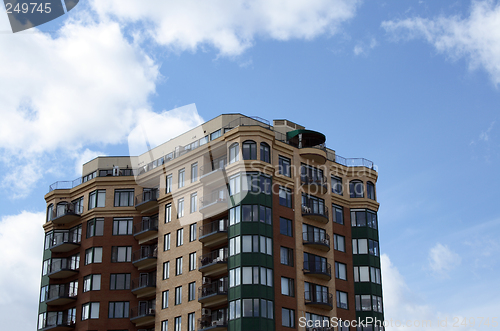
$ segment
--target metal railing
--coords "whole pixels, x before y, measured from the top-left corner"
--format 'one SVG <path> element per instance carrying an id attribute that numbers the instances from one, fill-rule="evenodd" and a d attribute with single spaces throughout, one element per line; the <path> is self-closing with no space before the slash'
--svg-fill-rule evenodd
<path id="1" fill-rule="evenodd" d="M 134 235 L 145 231 L 157 231 L 158 229 L 158 216 L 153 216 L 155 217 L 143 217 L 140 223 L 135 224 L 133 227 L 133 231 Z"/>
<path id="2" fill-rule="evenodd" d="M 145 302 L 136 307 L 131 308 L 130 317 L 131 319 L 144 316 L 154 316 L 156 312 L 155 309 L 155 302 L 156 301 L 152 300 L 151 301 Z"/>
<path id="3" fill-rule="evenodd" d="M 200 172 L 201 176 L 203 176 L 215 171 L 224 169 L 227 165 L 227 163 L 225 163 L 222 165 L 218 162 L 214 162 L 216 163 L 211 163 L 200 166 Z M 223 156 L 226 157 L 228 156 Z"/>
<path id="4" fill-rule="evenodd" d="M 228 293 L 228 285 L 229 285 L 227 276 L 223 279 L 219 279 L 211 283 L 202 285 L 198 290 L 198 297 L 199 301 L 202 298 L 213 295 L 227 295 Z"/>
<path id="5" fill-rule="evenodd" d="M 47 293 L 46 300 L 51 300 L 59 298 L 73 298 L 77 296 L 77 289 L 75 288 L 70 288 L 69 284 L 61 284 L 57 285 L 50 285 Z"/>
<path id="6" fill-rule="evenodd" d="M 328 209 L 326 205 L 322 205 L 313 200 L 309 200 L 304 203 L 302 203 L 301 207 L 303 215 L 312 214 L 320 215 L 325 216 L 327 219 L 329 215 Z"/>
<path id="7" fill-rule="evenodd" d="M 51 274 L 59 271 L 66 270 L 72 270 L 76 271 L 78 268 L 77 264 L 76 266 L 76 261 L 74 261 L 70 258 L 54 258 L 52 259 L 51 259 L 48 265 L 48 274 Z"/>
<path id="8" fill-rule="evenodd" d="M 227 194 L 223 191 L 215 191 L 211 193 L 200 198 L 201 207 L 199 208 L 203 208 L 218 202 L 227 202 Z M 223 192 L 222 194 L 220 193 Z"/>
<path id="9" fill-rule="evenodd" d="M 47 314 L 45 319 L 43 319 L 42 324 L 39 328 L 40 329 L 51 327 L 61 326 L 65 326 L 74 327 L 76 322 L 76 314 L 70 314 L 69 315 L 67 311 L 59 311 L 55 312 L 49 312 L 45 313 Z"/>
<path id="10" fill-rule="evenodd" d="M 318 274 L 318 273 L 327 275 L 331 277 L 331 264 L 326 262 L 316 261 L 304 261 L 303 267 L 304 271 L 305 272 Z"/>
<path id="11" fill-rule="evenodd" d="M 207 224 L 205 224 L 199 227 L 199 238 L 212 234 L 223 232 L 227 232 L 228 226 L 228 220 L 226 219 L 220 219 Z"/>
<path id="12" fill-rule="evenodd" d="M 365 167 L 370 169 L 374 169 L 374 165 L 372 161 L 362 158 L 345 158 L 335 154 L 334 157 L 330 156 L 329 160 L 342 165 L 349 167 Z"/>
<path id="13" fill-rule="evenodd" d="M 302 174 L 301 177 L 301 182 L 302 184 L 306 184 L 308 185 L 313 184 L 322 186 L 326 186 L 327 184 L 327 182 L 326 177 L 322 176 L 316 176 L 318 175 L 313 176 L 308 174 Z"/>
<path id="14" fill-rule="evenodd" d="M 218 249 L 211 252 L 200 257 L 200 266 L 203 267 L 214 263 L 227 262 L 228 258 L 228 249 L 229 248 L 225 247 L 224 248 Z"/>
<path id="15" fill-rule="evenodd" d="M 324 304 L 328 305 L 332 307 L 333 305 L 333 296 L 331 293 L 327 293 L 311 291 L 305 291 L 305 303 L 308 304 Z"/>
<path id="16" fill-rule="evenodd" d="M 330 236 L 326 233 L 318 232 L 320 233 L 309 231 L 307 232 L 303 232 L 302 237 L 303 235 L 303 243 L 306 244 L 322 244 L 327 246 L 330 247 Z"/>
<path id="17" fill-rule="evenodd" d="M 220 309 L 216 311 L 211 311 L 213 312 L 209 315 L 202 315 L 202 316 L 198 321 L 198 329 L 200 330 L 211 327 L 217 326 L 221 327 L 222 326 L 227 326 L 228 324 L 228 313 L 227 308 L 223 308 L 225 309 Z"/>
<path id="18" fill-rule="evenodd" d="M 152 272 L 150 273 L 141 275 L 141 276 L 132 280 L 132 282 L 131 289 L 134 290 L 145 287 L 156 287 L 156 280 L 157 280 L 156 276 L 156 272 Z"/>
<path id="19" fill-rule="evenodd" d="M 133 252 L 132 255 L 132 262 L 135 262 L 142 259 L 149 258 L 156 258 L 157 256 L 157 245 L 152 245 L 154 246 L 144 246 L 142 247 L 138 250 Z"/>
<path id="20" fill-rule="evenodd" d="M 136 206 L 142 203 L 143 203 L 151 201 L 156 201 L 159 197 L 159 190 L 156 188 L 152 189 L 144 189 L 144 191 L 136 196 L 135 199 L 135 204 Z"/>
<path id="21" fill-rule="evenodd" d="M 64 243 L 73 243 L 77 244 L 81 242 L 81 234 L 74 232 L 67 231 L 63 232 L 57 232 L 53 233 L 52 237 L 49 243 L 49 249 Z"/>
<path id="22" fill-rule="evenodd" d="M 69 215 L 81 215 L 83 212 L 83 206 L 74 205 L 73 203 L 68 203 L 62 205 L 60 204 L 55 206 L 55 207 L 52 212 L 52 214 L 50 220 L 53 220 L 59 217 Z"/>

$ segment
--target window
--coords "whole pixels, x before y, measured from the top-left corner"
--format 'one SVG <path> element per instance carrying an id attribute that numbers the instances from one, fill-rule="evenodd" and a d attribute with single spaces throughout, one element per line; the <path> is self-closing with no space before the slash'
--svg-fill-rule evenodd
<path id="1" fill-rule="evenodd" d="M 229 287 L 235 287 L 240 285 L 241 283 L 241 267 L 236 267 L 238 268 L 230 269 L 229 272 Z"/>
<path id="2" fill-rule="evenodd" d="M 280 205 L 291 208 L 292 202 L 291 190 L 288 188 L 287 188 L 280 186 L 279 189 L 279 201 Z"/>
<path id="3" fill-rule="evenodd" d="M 54 215 L 53 214 L 53 204 L 51 204 L 47 207 L 47 211 L 46 222 L 47 222 L 51 221 Z"/>
<path id="4" fill-rule="evenodd" d="M 129 316 L 129 302 L 125 301 L 121 302 L 109 302 L 108 317 L 109 318 L 128 318 Z"/>
<path id="5" fill-rule="evenodd" d="M 177 219 L 178 218 L 180 218 L 184 216 L 184 198 L 182 198 L 178 200 Z"/>
<path id="6" fill-rule="evenodd" d="M 89 205 L 88 210 L 98 207 L 105 207 L 105 190 L 97 190 L 90 193 L 89 194 Z"/>
<path id="7" fill-rule="evenodd" d="M 231 208 L 229 211 L 229 224 L 230 226 L 235 224 L 240 223 L 241 219 L 241 207 L 239 206 L 238 206 Z"/>
<path id="8" fill-rule="evenodd" d="M 184 187 L 185 173 L 185 169 L 183 168 L 178 171 L 178 188 L 180 188 Z"/>
<path id="9" fill-rule="evenodd" d="M 175 317 L 175 320 L 174 331 L 181 331 L 181 316 L 177 316 L 179 317 Z"/>
<path id="10" fill-rule="evenodd" d="M 267 286 L 272 287 L 272 269 L 267 268 L 263 267 L 253 266 L 255 267 L 241 267 L 241 273 L 242 277 L 241 284 L 255 284 L 255 285 L 259 284 Z M 235 276 L 239 276 L 239 269 Z M 259 274 L 260 276 L 260 283 L 259 280 Z M 238 280 L 238 286 L 239 284 L 239 278 Z"/>
<path id="11" fill-rule="evenodd" d="M 178 229 L 176 233 L 176 246 L 178 247 L 183 245 L 183 228 L 179 229 Z"/>
<path id="12" fill-rule="evenodd" d="M 167 175 L 166 182 L 166 193 L 171 193 L 172 191 L 172 174 L 168 174 L 170 175 Z"/>
<path id="13" fill-rule="evenodd" d="M 251 252 L 256 253 L 258 252 L 270 255 L 272 255 L 272 239 L 267 237 L 256 235 L 243 235 L 242 238 L 242 252 Z M 259 241 L 260 243 L 260 250 L 259 247 Z"/>
<path id="14" fill-rule="evenodd" d="M 329 265 L 326 258 L 312 254 L 304 252 L 304 269 L 309 271 L 325 273 L 330 274 Z"/>
<path id="15" fill-rule="evenodd" d="M 346 292 L 338 291 L 337 289 L 336 293 L 337 303 L 337 307 L 340 308 L 344 309 L 348 309 L 347 293 Z"/>
<path id="16" fill-rule="evenodd" d="M 193 312 L 188 314 L 188 331 L 195 331 L 195 324 L 196 326 L 195 319 L 195 313 Z"/>
<path id="17" fill-rule="evenodd" d="M 132 248 L 131 246 L 125 246 L 117 247 L 119 246 L 114 246 L 113 245 L 112 250 L 111 262 L 131 262 Z"/>
<path id="18" fill-rule="evenodd" d="M 165 206 L 165 223 L 169 223 L 171 220 L 171 205 L 170 203 Z"/>
<path id="19" fill-rule="evenodd" d="M 381 284 L 381 278 L 380 269 L 375 267 L 370 267 L 371 283 Z"/>
<path id="20" fill-rule="evenodd" d="M 165 280 L 169 278 L 170 266 L 170 265 L 169 261 L 167 261 L 163 263 L 163 280 Z"/>
<path id="21" fill-rule="evenodd" d="M 197 193 L 192 193 L 190 197 L 190 213 L 196 212 L 197 208 Z"/>
<path id="22" fill-rule="evenodd" d="M 280 217 L 280 234 L 281 234 L 292 237 L 293 236 L 292 231 L 292 222 L 291 220 Z"/>
<path id="23" fill-rule="evenodd" d="M 335 262 L 335 275 L 337 279 L 346 280 L 347 280 L 346 271 L 346 264 L 338 262 Z"/>
<path id="24" fill-rule="evenodd" d="M 101 289 L 101 275 L 99 274 L 96 274 L 92 275 L 88 275 L 84 277 L 83 282 L 83 292 L 93 291 L 97 291 Z"/>
<path id="25" fill-rule="evenodd" d="M 270 163 L 270 148 L 268 144 L 263 142 L 260 145 L 260 160 L 264 162 Z"/>
<path id="26" fill-rule="evenodd" d="M 230 146 L 229 151 L 229 164 L 239 161 L 239 147 L 238 143 L 234 143 L 234 144 Z"/>
<path id="27" fill-rule="evenodd" d="M 364 196 L 364 185 L 362 181 L 358 180 L 354 180 L 349 183 L 350 198 L 363 198 Z"/>
<path id="28" fill-rule="evenodd" d="M 354 281 L 357 282 L 370 282 L 370 278 L 369 267 L 367 266 L 355 266 L 354 269 Z"/>
<path id="29" fill-rule="evenodd" d="M 199 164 L 195 163 L 191 165 L 191 183 L 196 182 L 198 178 L 198 165 Z"/>
<path id="30" fill-rule="evenodd" d="M 242 313 L 241 314 L 242 317 L 260 317 L 266 318 L 273 319 L 273 311 L 274 305 L 272 301 L 263 299 L 242 299 L 241 302 Z M 230 301 L 229 311 L 230 319 L 239 318 L 240 316 L 240 300 L 236 300 L 231 302 Z"/>
<path id="31" fill-rule="evenodd" d="M 355 295 L 356 311 L 372 311 L 372 310 L 376 312 L 383 313 L 382 300 L 382 298 L 378 296 L 372 295 Z"/>
<path id="32" fill-rule="evenodd" d="M 170 250 L 170 236 L 171 234 L 169 233 L 164 235 L 164 251 L 166 251 Z"/>
<path id="33" fill-rule="evenodd" d="M 191 271 L 196 270 L 196 252 L 194 252 L 189 254 L 189 271 Z"/>
<path id="34" fill-rule="evenodd" d="M 302 195 L 302 213 L 305 214 L 318 214 L 326 216 L 328 216 L 328 214 L 326 208 L 325 209 L 324 199 L 319 198 L 311 195 L 303 194 Z"/>
<path id="35" fill-rule="evenodd" d="M 367 226 L 371 228 L 376 229 L 378 228 L 377 219 L 377 215 L 375 212 L 368 210 L 351 210 L 351 226 L 356 227 L 362 227 Z"/>
<path id="36" fill-rule="evenodd" d="M 240 179 L 241 181 L 240 176 L 238 173 L 237 175 L 231 176 L 229 180 L 229 192 L 231 196 L 236 194 L 240 193 L 241 190 Z"/>
<path id="37" fill-rule="evenodd" d="M 169 290 L 167 290 L 162 292 L 162 309 L 164 309 L 168 308 L 169 294 Z"/>
<path id="38" fill-rule="evenodd" d="M 293 261 L 293 249 L 284 247 L 280 247 L 280 258 L 281 264 L 294 267 L 293 266 L 294 264 Z"/>
<path id="39" fill-rule="evenodd" d="M 182 286 L 180 286 L 175 288 L 175 305 L 178 305 L 182 303 Z"/>
<path id="40" fill-rule="evenodd" d="M 163 320 L 161 323 L 161 331 L 168 331 L 168 320 Z"/>
<path id="41" fill-rule="evenodd" d="M 343 225 L 344 224 L 343 215 L 343 208 L 339 206 L 333 205 L 332 206 L 333 222 Z"/>
<path id="42" fill-rule="evenodd" d="M 367 182 L 367 198 L 374 200 L 375 200 L 375 187 L 373 183 L 371 182 Z"/>
<path id="43" fill-rule="evenodd" d="M 113 221 L 113 235 L 132 235 L 133 233 L 133 220 L 132 218 L 120 219 L 115 218 Z"/>
<path id="44" fill-rule="evenodd" d="M 216 131 L 215 131 L 210 134 L 210 140 L 214 140 L 220 137 L 221 135 L 221 131 L 220 129 Z"/>
<path id="45" fill-rule="evenodd" d="M 279 156 L 279 174 L 283 175 L 284 176 L 291 177 L 291 173 L 290 169 L 291 161 L 290 159 L 282 156 Z"/>
<path id="46" fill-rule="evenodd" d="M 313 226 L 303 223 L 302 227 L 302 231 L 303 241 L 306 242 L 317 243 L 321 243 L 327 245 L 329 248 L 330 244 L 329 238 L 327 235 L 325 230 L 324 229 Z"/>
<path id="47" fill-rule="evenodd" d="M 241 299 L 237 299 L 239 300 L 230 301 L 229 304 L 229 320 L 231 320 L 236 319 L 241 317 Z"/>
<path id="48" fill-rule="evenodd" d="M 73 207 L 74 212 L 78 214 L 81 214 L 83 211 L 83 197 L 80 197 L 80 198 L 73 200 L 71 203 Z"/>
<path id="49" fill-rule="evenodd" d="M 243 160 L 256 160 L 257 158 L 257 154 L 256 143 L 253 141 L 244 141 L 242 145 L 242 152 Z"/>
<path id="50" fill-rule="evenodd" d="M 93 319 L 98 319 L 99 317 L 99 309 L 100 303 L 98 302 L 90 302 L 82 305 L 82 320 Z"/>
<path id="51" fill-rule="evenodd" d="M 332 176 L 331 179 L 331 184 L 332 192 L 339 195 L 343 195 L 343 192 L 342 179 L 338 177 Z"/>
<path id="52" fill-rule="evenodd" d="M 291 309 L 283 308 L 282 309 L 282 326 L 293 328 L 295 328 L 295 311 Z"/>
<path id="53" fill-rule="evenodd" d="M 98 219 L 93 219 L 88 221 L 87 224 L 87 238 L 89 238 L 95 236 L 103 236 L 104 224 L 104 219 L 100 218 Z"/>
<path id="54" fill-rule="evenodd" d="M 334 234 L 334 249 L 343 252 L 345 252 L 345 237 L 337 234 Z"/>
<path id="55" fill-rule="evenodd" d="M 281 294 L 284 295 L 294 297 L 294 279 L 283 277 L 281 277 Z"/>
<path id="56" fill-rule="evenodd" d="M 125 274 L 111 274 L 110 279 L 110 290 L 126 290 L 130 289 L 130 286 L 131 274 L 127 273 L 123 273 Z"/>
<path id="57" fill-rule="evenodd" d="M 196 240 L 197 236 L 196 229 L 198 224 L 194 223 L 190 225 L 189 241 L 191 242 Z"/>
<path id="58" fill-rule="evenodd" d="M 231 238 L 229 241 L 229 256 L 240 254 L 241 250 L 240 251 L 241 243 L 241 237 L 239 236 L 238 236 Z"/>
<path id="59" fill-rule="evenodd" d="M 134 206 L 134 189 L 121 189 L 119 190 L 115 190 L 114 203 L 114 207 L 119 207 Z"/>
<path id="60" fill-rule="evenodd" d="M 85 252 L 85 265 L 87 265 L 93 263 L 102 263 L 102 247 L 94 247 L 87 249 Z"/>
<path id="61" fill-rule="evenodd" d="M 182 274 L 182 262 L 183 258 L 181 257 L 177 258 L 176 259 L 176 276 Z"/>
<path id="62" fill-rule="evenodd" d="M 196 282 L 192 282 L 188 284 L 188 301 L 192 301 L 195 300 L 196 296 Z"/>
<path id="63" fill-rule="evenodd" d="M 352 239 L 353 249 L 353 254 L 368 254 L 368 244 L 367 239 Z"/>
<path id="64" fill-rule="evenodd" d="M 379 256 L 379 245 L 377 241 L 372 240 L 368 240 L 369 248 L 369 253 L 370 255 Z"/>

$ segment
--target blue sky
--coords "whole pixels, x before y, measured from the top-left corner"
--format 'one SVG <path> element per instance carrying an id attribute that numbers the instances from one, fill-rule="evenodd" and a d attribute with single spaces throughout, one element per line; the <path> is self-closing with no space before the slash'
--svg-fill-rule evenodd
<path id="1" fill-rule="evenodd" d="M 496 188 L 499 182 L 500 144 L 500 4 L 496 1 L 251 1 L 184 1 L 180 4 L 164 1 L 103 0 L 82 2 L 68 15 L 24 33 L 11 34 L 4 8 L 0 9 L 0 173 L 0 248 L 3 252 L 0 276 L 0 316 L 9 329 L 32 330 L 36 325 L 45 203 L 43 197 L 52 182 L 77 178 L 82 164 L 97 155 L 128 155 L 127 136 L 136 123 L 153 115 L 195 102 L 199 114 L 165 113 L 165 138 L 174 136 L 183 129 L 225 113 L 237 112 L 270 120 L 286 118 L 327 135 L 327 145 L 345 157 L 363 157 L 374 161 L 379 170 L 378 193 L 385 310 L 386 319 L 410 320 L 448 318 L 450 328 L 454 317 L 496 318 L 500 309 L 498 284 L 500 217 Z M 182 122 L 184 126 L 168 126 L 172 119 Z"/>

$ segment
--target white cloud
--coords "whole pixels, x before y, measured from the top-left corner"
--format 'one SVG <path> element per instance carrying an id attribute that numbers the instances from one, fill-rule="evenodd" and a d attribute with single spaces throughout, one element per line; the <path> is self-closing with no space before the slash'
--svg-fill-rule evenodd
<path id="1" fill-rule="evenodd" d="M 470 68 L 474 69 L 481 67 L 487 71 L 495 85 L 500 84 L 500 4 L 492 1 L 473 1 L 469 17 L 463 18 L 455 16 L 446 17 L 442 16 L 432 19 L 416 17 L 401 20 L 381 22 L 383 28 L 397 38 L 423 38 L 435 47 L 438 52 L 446 54 L 452 59 L 466 58 L 469 62 Z"/>
<path id="2" fill-rule="evenodd" d="M 121 22 L 130 23 L 142 22 L 152 29 L 151 35 L 156 42 L 178 51 L 194 51 L 207 45 L 216 49 L 223 55 L 239 55 L 254 44 L 256 37 L 270 38 L 275 40 L 310 39 L 322 34 L 335 34 L 339 29 L 340 24 L 352 18 L 361 1 L 355 0 L 258 0 L 254 1 L 240 0 L 220 0 L 216 1 L 188 0 L 182 2 L 154 0 L 140 2 L 133 0 L 116 0 L 102 1 L 92 0 L 91 5 L 101 16 L 118 18 Z"/>
<path id="3" fill-rule="evenodd" d="M 0 318 L 2 322 L 2 330 L 32 330 L 36 328 L 38 305 L 39 300 L 40 284 L 44 234 L 42 227 L 46 216 L 43 212 L 35 213 L 24 211 L 18 215 L 8 216 L 3 216 L 0 222 L 0 264 L 5 272 L 0 272 Z"/>
<path id="4" fill-rule="evenodd" d="M 481 132 L 480 137 L 479 135 L 479 140 L 482 140 L 486 142 L 489 141 L 490 135 L 491 132 L 495 123 L 495 121 L 493 121 L 490 125 L 488 129 L 485 131 Z"/>
<path id="5" fill-rule="evenodd" d="M 75 161 L 75 172 L 76 176 L 82 176 L 82 165 L 95 158 L 98 156 L 103 156 L 107 155 L 103 152 L 91 150 L 87 148 L 83 151 L 79 152 L 74 155 Z"/>
<path id="6" fill-rule="evenodd" d="M 358 42 L 358 44 L 354 47 L 353 51 L 356 56 L 363 54 L 367 54 L 368 51 L 374 48 L 378 45 L 378 43 L 375 38 L 371 38 L 369 42 Z"/>
<path id="7" fill-rule="evenodd" d="M 430 268 L 436 275 L 444 277 L 448 277 L 448 272 L 452 270 L 456 267 L 461 264 L 461 257 L 456 253 L 450 250 L 448 246 L 438 243 L 430 249 L 428 259 L 429 257 L 429 264 Z"/>

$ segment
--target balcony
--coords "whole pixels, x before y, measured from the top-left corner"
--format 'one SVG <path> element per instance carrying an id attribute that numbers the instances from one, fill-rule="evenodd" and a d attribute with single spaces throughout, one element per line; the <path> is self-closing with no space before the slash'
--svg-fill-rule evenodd
<path id="1" fill-rule="evenodd" d="M 289 144 L 296 147 L 300 149 L 299 153 L 302 157 L 311 161 L 318 164 L 325 164 L 327 157 L 326 147 L 324 145 L 326 138 L 323 134 L 312 130 L 299 129 L 293 131 L 287 132 L 286 137 Z"/>
<path id="2" fill-rule="evenodd" d="M 305 291 L 305 305 L 308 306 L 319 308 L 327 310 L 332 310 L 333 308 L 333 295 L 330 293 L 322 293 Z"/>
<path id="3" fill-rule="evenodd" d="M 198 330 L 202 330 L 206 331 L 210 330 L 217 331 L 226 331 L 228 328 L 228 319 L 227 308 L 219 309 L 215 311 L 210 311 L 210 309 L 202 308 L 202 317 L 198 321 Z"/>
<path id="4" fill-rule="evenodd" d="M 302 174 L 301 177 L 301 182 L 302 186 L 306 188 L 308 194 L 316 195 L 320 194 L 321 195 L 326 194 L 328 191 L 328 187 L 326 179 L 324 176 L 312 176 L 308 174 Z"/>
<path id="5" fill-rule="evenodd" d="M 222 274 L 227 272 L 228 248 L 226 247 L 211 252 L 200 257 L 200 265 L 199 269 L 203 274 L 205 276 L 210 277 L 214 277 Z"/>
<path id="6" fill-rule="evenodd" d="M 80 247 L 81 238 L 81 234 L 79 234 L 72 232 L 67 231 L 63 232 L 55 232 L 52 237 L 49 244 L 49 248 L 53 253 L 57 253 L 68 252 L 77 248 Z"/>
<path id="7" fill-rule="evenodd" d="M 49 306 L 55 306 L 64 305 L 76 301 L 77 297 L 77 288 L 70 288 L 68 284 L 61 284 L 59 285 L 50 285 L 48 290 L 46 299 L 45 303 Z"/>
<path id="8" fill-rule="evenodd" d="M 143 217 L 141 222 L 134 225 L 133 230 L 134 235 L 135 239 L 139 241 L 139 244 L 142 244 L 146 242 L 157 238 L 158 234 L 158 216 L 153 217 Z"/>
<path id="9" fill-rule="evenodd" d="M 52 279 L 61 279 L 69 277 L 74 275 L 78 273 L 78 267 L 77 263 L 69 258 L 54 258 L 50 260 L 50 261 L 47 267 L 47 276 Z"/>
<path id="10" fill-rule="evenodd" d="M 329 263 L 318 261 L 319 262 L 311 261 L 304 261 L 303 267 L 303 271 L 305 275 L 309 275 L 314 276 L 321 279 L 330 280 L 331 278 L 331 266 Z"/>
<path id="11" fill-rule="evenodd" d="M 201 174 L 200 179 L 201 183 L 206 187 L 213 186 L 221 186 L 226 184 L 226 173 L 225 169 L 226 165 L 225 162 L 216 162 L 213 166 L 209 163 L 205 165 L 200 167 Z"/>
<path id="12" fill-rule="evenodd" d="M 226 277 L 222 279 L 219 279 L 215 281 L 201 286 L 198 291 L 198 301 L 203 304 L 203 307 L 210 308 L 221 304 L 227 302 L 228 286 L 228 278 Z"/>
<path id="13" fill-rule="evenodd" d="M 68 312 L 59 311 L 57 312 L 47 312 L 47 317 L 40 321 L 42 325 L 39 325 L 39 329 L 41 329 L 44 331 L 67 331 L 75 329 L 76 316 L 68 314 Z"/>
<path id="14" fill-rule="evenodd" d="M 132 264 L 140 270 L 146 270 L 151 268 L 156 267 L 157 259 L 157 245 L 153 245 L 151 246 L 143 246 L 138 250 L 132 253 Z"/>
<path id="15" fill-rule="evenodd" d="M 143 192 L 135 197 L 135 206 L 136 210 L 143 212 L 158 207 L 157 199 L 159 198 L 159 190 L 156 188 L 152 189 L 144 189 Z"/>
<path id="16" fill-rule="evenodd" d="M 139 277 L 133 280 L 132 281 L 132 285 L 131 289 L 132 293 L 136 295 L 138 299 L 144 298 L 150 296 L 154 296 L 156 292 L 156 272 L 152 272 L 147 274 L 143 274 Z"/>
<path id="17" fill-rule="evenodd" d="M 309 232 L 303 232 L 303 245 L 306 245 L 315 249 L 317 249 L 323 251 L 329 251 L 330 249 L 330 237 L 328 234 L 324 233 L 315 233 L 311 231 Z"/>
<path id="18" fill-rule="evenodd" d="M 70 203 L 62 205 L 58 205 L 52 213 L 51 221 L 55 224 L 65 224 L 70 223 L 79 219 L 80 219 L 81 215 L 83 212 L 83 206 L 76 206 Z"/>
<path id="19" fill-rule="evenodd" d="M 320 222 L 325 224 L 329 222 L 329 217 L 328 208 L 324 205 L 320 204 L 313 200 L 309 200 L 302 203 L 301 209 L 302 213 L 302 216 L 312 220 Z"/>
<path id="20" fill-rule="evenodd" d="M 216 221 L 200 226 L 199 231 L 199 241 L 203 243 L 205 247 L 210 247 L 222 244 L 228 240 L 227 234 L 228 224 L 228 219 L 221 219 Z"/>
<path id="21" fill-rule="evenodd" d="M 139 306 L 132 308 L 130 314 L 130 320 L 138 327 L 146 326 L 154 324 L 155 320 L 155 300 L 150 300 L 152 301 L 143 302 L 139 304 Z"/>
<path id="22" fill-rule="evenodd" d="M 227 189 L 219 191 L 215 191 L 207 195 L 202 197 L 200 200 L 201 203 L 199 211 L 203 214 L 204 218 L 212 217 L 218 215 L 222 213 L 227 212 L 228 208 Z"/>

